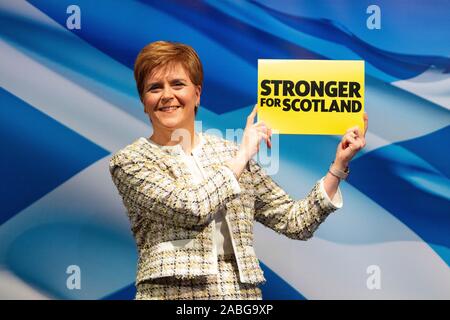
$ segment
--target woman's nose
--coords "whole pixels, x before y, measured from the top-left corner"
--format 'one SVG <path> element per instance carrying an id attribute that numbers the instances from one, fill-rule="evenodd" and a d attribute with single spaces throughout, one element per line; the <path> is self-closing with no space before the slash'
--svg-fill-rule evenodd
<path id="1" fill-rule="evenodd" d="M 165 87 L 162 93 L 161 99 L 163 103 L 164 103 L 171 100 L 174 96 L 172 91 L 170 87 Z"/>

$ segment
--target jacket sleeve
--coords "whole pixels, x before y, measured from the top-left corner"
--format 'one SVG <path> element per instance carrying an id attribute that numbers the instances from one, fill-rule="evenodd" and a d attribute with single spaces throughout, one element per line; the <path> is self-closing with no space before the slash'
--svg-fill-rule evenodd
<path id="1" fill-rule="evenodd" d="M 299 200 L 294 200 L 269 176 L 264 171 L 257 162 L 252 159 L 248 165 L 253 177 L 255 192 L 255 220 L 279 233 L 283 234 L 289 238 L 301 240 L 307 240 L 312 237 L 314 232 L 329 214 L 342 206 L 342 196 L 339 189 L 331 202 L 323 187 L 323 179 L 317 182 L 309 193 L 306 198 Z"/>
<path id="2" fill-rule="evenodd" d="M 125 206 L 134 205 L 140 206 L 146 214 L 160 214 L 178 224 L 192 226 L 196 226 L 208 223 L 212 218 L 215 212 L 225 203 L 240 194 L 241 189 L 231 169 L 223 165 L 217 165 L 213 173 L 206 177 L 201 184 L 193 185 L 184 183 L 168 174 L 151 162 L 141 159 L 137 160 L 129 155 L 125 155 L 119 152 L 110 159 L 109 169 L 113 180 L 124 202 Z"/>

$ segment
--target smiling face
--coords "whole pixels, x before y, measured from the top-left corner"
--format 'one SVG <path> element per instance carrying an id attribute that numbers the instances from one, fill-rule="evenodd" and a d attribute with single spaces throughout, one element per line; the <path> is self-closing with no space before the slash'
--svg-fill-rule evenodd
<path id="1" fill-rule="evenodd" d="M 149 116 L 152 123 L 154 132 L 163 131 L 171 131 L 182 128 L 188 129 L 193 128 L 195 119 L 195 108 L 200 102 L 201 87 L 194 84 L 182 64 L 178 62 L 174 62 L 162 67 L 156 68 L 146 80 L 142 99 L 146 112 Z"/>

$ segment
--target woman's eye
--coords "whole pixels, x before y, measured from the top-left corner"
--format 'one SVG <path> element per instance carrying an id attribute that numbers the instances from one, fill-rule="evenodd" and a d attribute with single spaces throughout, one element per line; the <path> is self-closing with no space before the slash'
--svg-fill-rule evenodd
<path id="1" fill-rule="evenodd" d="M 150 87 L 149 87 L 148 91 L 155 91 L 161 88 L 159 87 L 161 86 L 155 85 Z"/>
<path id="2" fill-rule="evenodd" d="M 184 84 L 180 82 L 176 83 L 173 85 L 176 87 L 180 87 L 184 86 Z"/>

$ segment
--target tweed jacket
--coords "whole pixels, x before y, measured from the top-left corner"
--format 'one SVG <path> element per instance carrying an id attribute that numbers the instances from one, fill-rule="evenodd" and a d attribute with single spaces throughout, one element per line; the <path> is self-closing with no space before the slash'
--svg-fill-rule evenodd
<path id="1" fill-rule="evenodd" d="M 238 147 L 235 143 L 210 135 L 203 134 L 202 149 L 196 159 L 201 165 L 205 178 L 201 184 L 193 184 L 192 175 L 180 157 L 181 148 L 162 149 L 141 138 L 114 154 L 110 161 L 110 173 L 127 210 L 132 231 L 136 241 L 138 252 L 138 259 L 136 285 L 146 280 L 164 277 L 172 277 L 186 279 L 217 274 L 217 254 L 213 234 L 215 230 L 214 215 L 220 208 L 224 210 L 239 271 L 240 282 L 258 284 L 266 281 L 253 247 L 253 224 L 254 220 L 292 239 L 307 240 L 331 212 L 338 208 L 325 198 L 324 191 L 320 190 L 318 181 L 304 200 L 293 200 L 252 158 L 237 181 L 231 170 L 224 164 L 236 154 Z"/>

